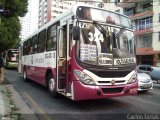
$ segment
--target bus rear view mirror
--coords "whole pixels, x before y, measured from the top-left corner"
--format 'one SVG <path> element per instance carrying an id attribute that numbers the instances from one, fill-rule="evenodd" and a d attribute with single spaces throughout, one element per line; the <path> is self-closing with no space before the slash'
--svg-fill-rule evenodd
<path id="1" fill-rule="evenodd" d="M 74 26 L 72 31 L 73 35 L 73 40 L 80 40 L 80 27 L 76 26 Z"/>

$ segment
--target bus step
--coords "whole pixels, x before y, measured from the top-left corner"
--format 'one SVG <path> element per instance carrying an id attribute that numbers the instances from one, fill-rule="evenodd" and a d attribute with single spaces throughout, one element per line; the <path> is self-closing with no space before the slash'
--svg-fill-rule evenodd
<path id="1" fill-rule="evenodd" d="M 58 92 L 65 92 L 65 89 L 58 89 Z"/>
<path id="2" fill-rule="evenodd" d="M 66 95 L 67 97 L 71 97 L 73 95 L 71 93 L 67 93 Z"/>

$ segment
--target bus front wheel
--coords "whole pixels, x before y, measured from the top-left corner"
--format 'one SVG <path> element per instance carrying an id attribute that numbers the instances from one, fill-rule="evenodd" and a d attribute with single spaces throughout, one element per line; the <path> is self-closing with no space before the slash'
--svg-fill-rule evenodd
<path id="1" fill-rule="evenodd" d="M 56 83 L 54 78 L 52 74 L 49 74 L 48 77 L 48 87 L 49 91 L 53 97 L 57 97 L 58 94 L 56 90 Z"/>

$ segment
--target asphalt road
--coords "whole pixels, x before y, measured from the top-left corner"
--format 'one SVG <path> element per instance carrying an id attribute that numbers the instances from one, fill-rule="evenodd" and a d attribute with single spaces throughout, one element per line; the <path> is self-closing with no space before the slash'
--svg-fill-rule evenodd
<path id="1" fill-rule="evenodd" d="M 123 119 L 147 119 L 152 119 L 156 120 L 160 119 L 160 84 L 154 84 L 154 89 L 151 90 L 145 93 L 140 93 L 136 96 L 129 96 L 112 98 L 99 100 L 91 100 L 85 101 L 75 102 L 62 96 L 56 99 L 51 96 L 46 88 L 33 82 L 24 82 L 22 78 L 22 74 L 18 74 L 16 70 L 6 70 L 6 75 L 9 80 L 14 87 L 19 93 L 23 99 L 30 108 L 34 110 L 35 113 L 39 119 L 54 120 L 64 120 L 68 119 L 73 120 L 71 119 L 82 120 L 101 120 L 112 119 L 114 118 L 118 120 Z"/>

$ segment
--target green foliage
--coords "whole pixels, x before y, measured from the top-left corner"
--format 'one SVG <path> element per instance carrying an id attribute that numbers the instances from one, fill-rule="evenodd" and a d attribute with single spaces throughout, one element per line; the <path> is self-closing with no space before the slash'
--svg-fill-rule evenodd
<path id="1" fill-rule="evenodd" d="M 4 4 L 4 8 L 11 11 L 11 15 L 16 16 L 18 16 L 23 17 L 27 11 L 27 7 L 26 7 L 28 4 L 28 0 L 5 0 Z"/>
<path id="2" fill-rule="evenodd" d="M 17 17 L 22 17 L 26 14 L 27 10 L 28 0 L 0 0 L 0 7 L 2 7 L 6 10 L 9 10 L 10 12 L 10 16 L 2 16 L 1 14 L 0 18 L 1 22 L 0 23 L 0 52 L 2 52 L 6 50 L 11 48 L 15 48 L 20 40 L 19 36 L 21 28 L 19 18 Z"/>
<path id="3" fill-rule="evenodd" d="M 0 51 L 4 51 L 15 46 L 17 43 L 19 39 L 20 28 L 20 24 L 19 20 L 17 16 L 13 17 L 7 18 L 2 17 L 4 18 L 1 18 L 0 31 Z"/>

